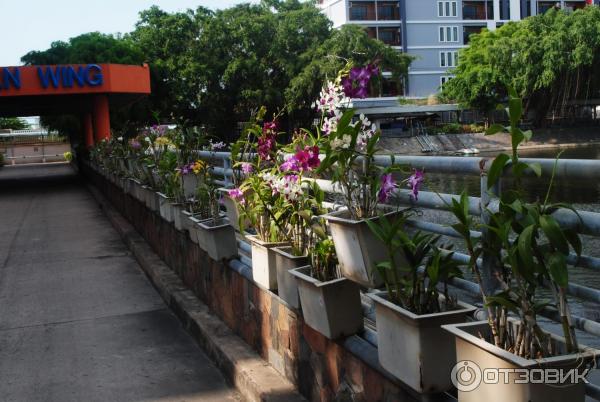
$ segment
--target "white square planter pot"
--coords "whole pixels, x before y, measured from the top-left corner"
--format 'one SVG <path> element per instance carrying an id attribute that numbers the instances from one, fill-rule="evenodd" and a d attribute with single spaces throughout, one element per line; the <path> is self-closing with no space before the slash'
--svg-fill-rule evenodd
<path id="1" fill-rule="evenodd" d="M 487 320 L 469 323 L 448 325 L 442 327 L 455 336 L 457 357 L 458 362 L 467 362 L 462 370 L 458 369 L 456 376 L 460 375 L 464 371 L 470 371 L 474 380 L 462 385 L 458 392 L 458 402 L 583 402 L 585 398 L 585 383 L 581 381 L 575 384 L 558 384 L 530 383 L 520 384 L 514 382 L 525 377 L 520 373 L 509 373 L 507 382 L 503 373 L 498 374 L 500 381 L 494 384 L 480 379 L 485 369 L 532 369 L 536 370 L 551 368 L 566 371 L 577 367 L 581 373 L 593 360 L 595 355 L 600 351 L 580 345 L 580 353 L 533 360 L 519 357 L 480 338 L 479 333 L 486 337 L 491 333 Z M 553 341 L 558 350 L 565 349 L 564 338 L 552 334 Z M 530 371 L 532 377 L 539 380 L 543 374 L 535 375 Z"/>
<path id="2" fill-rule="evenodd" d="M 154 212 L 159 212 L 160 210 L 160 197 L 158 193 L 152 188 L 148 186 L 147 189 L 146 193 L 145 202 L 147 208 Z"/>
<path id="3" fill-rule="evenodd" d="M 142 186 L 144 189 L 144 203 L 149 210 L 153 211 L 157 211 L 159 210 L 158 201 L 158 196 L 157 194 L 152 187 L 148 186 Z"/>
<path id="4" fill-rule="evenodd" d="M 139 201 L 143 202 L 144 198 L 143 200 L 144 195 L 143 195 L 141 182 L 135 179 L 133 180 L 132 181 L 132 186 L 131 193 L 132 197 Z"/>
<path id="5" fill-rule="evenodd" d="M 296 279 L 289 271 L 289 270 L 309 265 L 309 258 L 306 256 L 295 256 L 291 254 L 292 248 L 291 246 L 285 246 L 272 248 L 275 254 L 275 260 L 277 272 L 278 296 L 293 308 L 298 309 L 300 308 L 300 303 L 298 289 L 298 284 Z"/>
<path id="6" fill-rule="evenodd" d="M 237 256 L 238 252 L 237 242 L 235 234 L 235 230 L 231 225 L 227 218 L 221 217 L 215 220 L 211 219 L 198 222 L 198 235 L 199 245 L 214 261 L 219 261 Z"/>
<path id="7" fill-rule="evenodd" d="M 139 201 L 143 204 L 145 205 L 146 204 L 146 200 L 148 196 L 149 188 L 145 185 L 142 184 L 139 189 Z"/>
<path id="8" fill-rule="evenodd" d="M 305 323 L 329 339 L 334 339 L 355 334 L 363 329 L 364 321 L 360 295 L 360 289 L 358 284 L 345 278 L 341 278 L 326 282 L 321 282 L 310 276 L 311 267 L 307 266 L 288 271 L 297 279 L 300 300 Z"/>
<path id="9" fill-rule="evenodd" d="M 189 233 L 190 227 L 191 223 L 193 222 L 189 219 L 194 215 L 184 207 L 180 211 L 181 218 L 182 230 Z"/>
<path id="10" fill-rule="evenodd" d="M 186 199 L 194 197 L 196 193 L 198 186 L 198 178 L 195 174 L 191 173 L 182 176 L 182 182 L 184 195 Z"/>
<path id="11" fill-rule="evenodd" d="M 135 166 L 134 159 L 130 157 L 126 158 L 126 168 L 128 173 L 128 177 L 136 177 L 136 171 Z"/>
<path id="12" fill-rule="evenodd" d="M 124 157 L 120 157 L 122 158 L 118 158 L 119 173 L 124 176 L 128 174 L 127 161 L 128 160 Z"/>
<path id="13" fill-rule="evenodd" d="M 125 178 L 123 181 L 123 190 L 124 194 L 131 194 L 132 182 L 131 178 Z"/>
<path id="14" fill-rule="evenodd" d="M 244 228 L 240 228 L 239 219 L 240 214 L 236 203 L 228 194 L 228 189 L 224 188 L 220 188 L 218 191 L 221 193 L 222 197 L 221 196 L 222 204 L 225 206 L 227 218 L 236 231 L 242 232 L 249 227 L 249 222 L 244 222 L 243 227 Z"/>
<path id="15" fill-rule="evenodd" d="M 189 226 L 188 230 L 189 232 L 189 236 L 193 243 L 198 244 L 199 244 L 198 235 L 199 237 L 199 229 L 198 225 L 202 220 L 199 219 L 195 216 L 193 215 L 188 218 L 190 222 L 189 221 Z"/>
<path id="16" fill-rule="evenodd" d="M 173 203 L 171 204 L 173 220 L 174 225 L 177 230 L 182 231 L 183 229 L 183 222 L 182 218 L 181 211 L 183 208 L 183 204 L 179 203 Z"/>
<path id="17" fill-rule="evenodd" d="M 452 389 L 451 372 L 456 363 L 456 351 L 452 336 L 449 332 L 441 328 L 441 325 L 463 323 L 467 321 L 467 316 L 475 310 L 474 306 L 459 302 L 458 309 L 440 313 L 420 315 L 415 314 L 394 304 L 387 299 L 387 291 L 367 294 L 374 302 L 375 306 L 379 361 L 382 367 L 416 391 L 423 394 L 440 393 Z"/>
<path id="18" fill-rule="evenodd" d="M 263 287 L 269 290 L 277 290 L 277 274 L 275 253 L 273 250 L 274 247 L 284 246 L 289 244 L 286 242 L 274 242 L 272 243 L 260 241 L 256 236 L 247 236 L 247 238 L 250 242 L 252 247 L 252 266 L 253 280 Z"/>
<path id="19" fill-rule="evenodd" d="M 161 217 L 168 222 L 173 222 L 173 217 L 172 206 L 171 201 L 173 200 L 165 195 L 166 194 L 161 193 L 157 193 L 159 197 L 159 212 Z"/>
<path id="20" fill-rule="evenodd" d="M 349 219 L 349 211 L 343 210 L 324 215 L 329 224 L 337 255 L 341 272 L 343 276 L 365 287 L 372 288 L 380 287 L 384 282 L 374 266 L 378 263 L 389 259 L 385 246 L 372 232 L 365 220 L 356 221 Z M 404 211 L 395 211 L 384 214 L 388 219 L 392 220 Z M 400 252 L 396 257 L 399 266 L 405 265 L 404 255 Z M 369 219 L 376 222 L 378 217 Z"/>

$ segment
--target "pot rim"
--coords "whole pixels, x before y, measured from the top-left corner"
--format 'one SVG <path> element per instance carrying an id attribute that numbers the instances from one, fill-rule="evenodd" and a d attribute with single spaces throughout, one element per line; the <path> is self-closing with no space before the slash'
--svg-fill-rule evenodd
<path id="1" fill-rule="evenodd" d="M 288 250 L 292 248 L 292 246 L 290 245 L 283 245 L 285 246 L 281 246 L 273 247 L 273 251 L 280 255 L 292 260 L 308 259 L 308 255 L 296 256 L 284 250 L 288 249 Z"/>
<path id="2" fill-rule="evenodd" d="M 204 220 L 200 220 L 197 224 L 203 229 L 209 231 L 213 231 L 227 227 L 231 226 L 229 220 L 225 217 L 221 216 L 216 219 L 218 223 L 219 222 L 223 222 L 222 223 L 214 225 L 215 226 L 208 226 L 208 224 L 215 218 L 209 218 Z"/>
<path id="3" fill-rule="evenodd" d="M 334 285 L 349 281 L 349 279 L 343 277 L 324 282 L 322 282 L 304 272 L 312 269 L 311 265 L 307 265 L 305 266 L 288 270 L 289 273 L 299 279 L 309 283 L 318 288 L 320 288 Z"/>
<path id="4" fill-rule="evenodd" d="M 386 291 L 374 291 L 376 292 L 366 293 L 367 296 L 376 303 L 388 308 L 405 317 L 417 322 L 421 322 L 433 320 L 448 316 L 469 314 L 477 309 L 476 307 L 467 303 L 458 300 L 456 304 L 462 308 L 436 313 L 431 313 L 419 315 L 393 303 L 384 297 L 389 293 Z M 441 294 L 440 298 L 444 298 Z"/>
<path id="5" fill-rule="evenodd" d="M 229 190 L 233 189 L 233 187 L 231 188 L 223 187 L 221 187 L 217 189 L 217 191 L 222 193 L 226 196 L 230 195 L 228 194 Z"/>
<path id="6" fill-rule="evenodd" d="M 467 332 L 464 328 L 476 327 L 483 326 L 488 327 L 488 321 L 476 321 L 474 322 L 442 325 L 441 328 L 449 332 L 455 336 L 483 350 L 515 365 L 526 368 L 530 367 L 535 368 L 543 364 L 548 365 L 555 363 L 562 363 L 570 361 L 581 361 L 582 358 L 592 360 L 600 351 L 582 344 L 579 345 L 579 353 L 574 353 L 538 359 L 526 359 L 509 352 Z M 547 332 L 553 340 L 564 343 L 564 338 L 553 333 Z M 509 321 L 516 322 L 517 320 L 509 317 Z"/>
<path id="7" fill-rule="evenodd" d="M 265 242 L 259 239 L 258 240 L 258 235 L 246 235 L 245 237 L 254 245 L 260 246 L 266 248 L 272 248 L 280 246 L 284 246 L 289 244 L 289 242 Z"/>
<path id="8" fill-rule="evenodd" d="M 319 216 L 325 219 L 329 222 L 343 225 L 348 226 L 360 225 L 367 221 L 377 221 L 379 218 L 379 216 L 368 218 L 364 218 L 360 220 L 353 220 L 348 218 L 342 217 L 349 214 L 348 210 L 349 209 L 345 208 L 340 210 L 331 212 L 327 214 Z M 384 216 L 388 217 L 396 215 L 405 212 L 411 208 L 399 208 L 390 207 L 388 208 L 379 208 L 384 210 L 386 209 L 390 209 L 389 212 L 385 212 Z"/>

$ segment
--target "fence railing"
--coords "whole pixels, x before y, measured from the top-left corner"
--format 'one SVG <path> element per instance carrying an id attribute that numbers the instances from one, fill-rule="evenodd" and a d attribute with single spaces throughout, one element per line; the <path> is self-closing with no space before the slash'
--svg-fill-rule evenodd
<path id="1" fill-rule="evenodd" d="M 486 172 L 492 162 L 492 158 L 480 157 L 441 157 L 394 155 L 378 155 L 375 162 L 382 166 L 388 166 L 393 162 L 413 168 L 423 169 L 429 173 L 461 175 L 480 178 L 480 195 L 469 197 L 469 213 L 480 217 L 490 211 L 498 211 L 498 200 L 487 190 L 487 177 Z M 540 163 L 543 176 L 550 177 L 553 171 L 557 179 L 574 180 L 588 180 L 596 183 L 600 178 L 600 160 L 559 159 L 522 158 L 523 163 Z M 561 226 L 571 228 L 581 234 L 600 238 L 600 213 L 588 211 L 573 211 L 559 208 L 553 215 Z M 447 210 L 453 198 L 458 200 L 459 194 L 449 194 L 426 191 L 421 191 L 417 201 L 412 199 L 409 190 L 398 189 L 395 195 L 396 202 L 422 209 L 437 210 Z M 223 178 L 217 182 L 224 186 L 231 186 L 233 173 L 230 152 L 220 152 L 200 151 L 199 157 L 213 161 L 220 160 L 222 164 L 213 168 L 214 174 Z M 449 238 L 460 238 L 459 234 L 447 225 L 421 219 L 409 219 L 408 225 L 420 230 L 443 235 Z M 600 290 L 572 282 L 567 289 L 568 294 L 583 301 L 600 304 Z M 587 255 L 577 256 L 573 254 L 568 257 L 568 263 L 578 269 L 600 270 L 600 258 Z M 574 314 L 573 318 L 576 329 L 600 338 L 600 323 Z M 238 270 L 248 270 L 251 263 L 248 245 L 241 241 L 240 246 L 240 259 L 231 265 Z M 468 280 L 456 278 L 450 284 L 478 297 L 480 293 L 478 285 Z M 540 315 L 556 322 L 560 322 L 558 310 L 547 306 Z M 600 386 L 587 384 L 587 395 L 600 401 Z M 326 180 L 317 180 L 324 191 L 330 193 L 340 192 Z M 466 264 L 470 256 L 454 250 L 453 259 Z M 471 231 L 474 237 L 486 236 L 485 232 Z M 483 254 L 482 269 L 487 266 L 484 260 L 490 257 Z M 376 342 L 373 336 L 368 338 L 371 343 Z M 495 193 L 499 194 L 501 188 L 496 188 Z M 484 286 L 491 287 L 492 283 L 485 283 Z M 490 278 L 490 274 L 483 277 Z M 511 175 L 507 170 L 506 175 Z"/>

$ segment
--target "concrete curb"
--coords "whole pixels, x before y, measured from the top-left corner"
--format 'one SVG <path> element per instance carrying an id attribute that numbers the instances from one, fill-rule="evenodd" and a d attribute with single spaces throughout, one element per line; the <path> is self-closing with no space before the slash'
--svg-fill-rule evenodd
<path id="1" fill-rule="evenodd" d="M 191 290 L 186 287 L 178 276 L 155 254 L 143 238 L 94 186 L 88 184 L 87 187 L 136 259 L 165 302 L 179 318 L 184 326 L 245 399 L 249 401 L 274 402 L 284 402 L 306 401 L 297 391 L 293 385 L 265 361 L 219 319 L 212 314 L 207 306 L 200 301 Z"/>

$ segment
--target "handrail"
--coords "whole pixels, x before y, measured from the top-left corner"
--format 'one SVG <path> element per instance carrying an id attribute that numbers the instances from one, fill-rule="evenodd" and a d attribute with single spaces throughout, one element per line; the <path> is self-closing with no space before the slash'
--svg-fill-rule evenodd
<path id="1" fill-rule="evenodd" d="M 378 165 L 388 166 L 392 163 L 402 164 L 412 168 L 424 169 L 430 173 L 460 174 L 478 176 L 491 165 L 491 158 L 483 157 L 445 157 L 390 155 L 376 155 L 375 161 Z M 539 163 L 546 174 L 550 175 L 556 163 L 556 177 L 574 179 L 585 179 L 600 178 L 600 161 L 568 159 L 561 160 L 536 158 L 521 158 L 525 163 Z M 563 209 L 554 212 L 554 217 L 562 226 L 571 228 L 582 234 L 600 237 L 600 213 L 584 211 L 575 212 Z M 408 189 L 397 189 L 394 194 L 396 202 L 420 208 L 436 210 L 448 210 L 452 199 L 457 199 L 460 195 L 421 191 L 416 202 Z M 450 227 L 436 223 L 413 219 L 408 221 L 408 225 L 430 233 L 441 234 L 450 238 L 459 238 L 458 234 Z M 600 290 L 577 284 L 571 284 L 568 289 L 568 293 L 583 300 L 600 303 Z M 570 265 L 597 270 L 600 269 L 600 258 L 584 255 L 579 257 L 573 254 L 566 259 Z M 223 166 L 231 166 L 230 152 L 199 151 L 199 157 L 210 159 L 220 159 L 224 161 Z M 482 197 L 469 197 L 469 213 L 479 217 L 482 212 Z M 315 179 L 324 192 L 331 193 L 340 193 L 341 189 L 333 185 L 331 181 L 320 179 Z M 214 174 L 226 178 L 219 183 L 226 183 L 233 175 L 233 169 L 215 166 L 213 170 Z M 460 252 L 454 252 L 454 259 L 465 264 L 470 257 Z M 485 208 L 495 213 L 498 209 L 498 200 L 492 200 Z M 472 236 L 479 237 L 483 234 L 472 230 Z M 578 317 L 581 322 L 586 322 L 584 318 Z M 483 190 L 487 191 L 486 186 L 482 186 Z M 596 334 L 600 336 L 600 329 Z M 484 194 L 485 198 L 490 196 Z"/>

